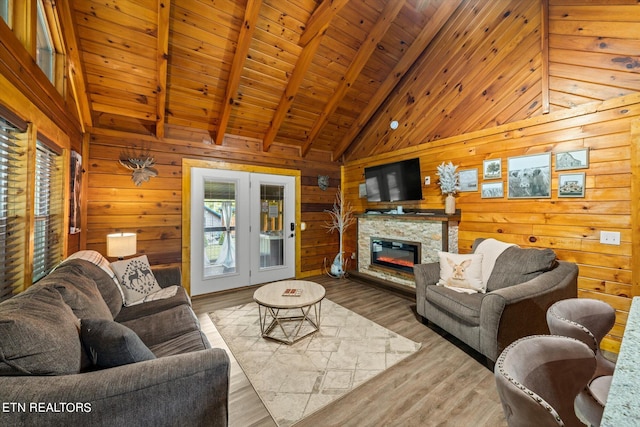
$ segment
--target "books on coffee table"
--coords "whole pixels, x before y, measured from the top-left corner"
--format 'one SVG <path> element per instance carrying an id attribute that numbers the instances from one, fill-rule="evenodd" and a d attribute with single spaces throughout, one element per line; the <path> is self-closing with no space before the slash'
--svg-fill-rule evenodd
<path id="1" fill-rule="evenodd" d="M 292 288 L 286 288 L 282 295 L 285 296 L 300 296 L 302 293 L 302 289 Z"/>

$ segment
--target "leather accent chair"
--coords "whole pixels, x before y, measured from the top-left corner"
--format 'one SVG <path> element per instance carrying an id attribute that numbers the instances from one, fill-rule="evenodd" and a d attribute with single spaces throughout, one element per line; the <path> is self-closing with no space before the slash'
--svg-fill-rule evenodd
<path id="1" fill-rule="evenodd" d="M 547 311 L 547 322 L 551 333 L 577 339 L 588 345 L 594 353 L 597 363 L 597 367 L 592 379 L 583 392 L 578 395 L 575 403 L 577 413 L 584 423 L 597 427 L 600 423 L 608 395 L 615 363 L 604 357 L 600 348 L 601 341 L 614 325 L 615 321 L 615 310 L 607 303 L 596 299 L 580 298 L 571 298 L 554 303 Z"/>
<path id="2" fill-rule="evenodd" d="M 591 379 L 596 367 L 595 355 L 587 345 L 580 341 L 572 338 L 553 335 L 533 335 L 519 339 L 507 347 L 498 358 L 494 372 L 498 391 L 506 419 L 510 427 L 583 426 L 574 409 L 574 400 Z"/>

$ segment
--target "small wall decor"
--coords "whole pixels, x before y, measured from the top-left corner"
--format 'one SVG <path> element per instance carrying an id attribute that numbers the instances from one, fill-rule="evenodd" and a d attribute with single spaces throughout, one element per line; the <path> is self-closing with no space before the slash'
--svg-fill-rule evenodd
<path id="1" fill-rule="evenodd" d="M 543 154 L 520 156 L 508 158 L 508 198 L 514 199 L 519 198 L 551 198 L 551 158 L 550 153 L 543 153 Z"/>
<path id="2" fill-rule="evenodd" d="M 556 171 L 589 168 L 589 148 L 584 149 L 576 150 L 556 153 L 555 158 L 555 167 Z"/>
<path id="3" fill-rule="evenodd" d="M 488 159 L 483 161 L 483 179 L 497 179 L 502 177 L 501 168 L 501 158 L 496 159 Z"/>
<path id="4" fill-rule="evenodd" d="M 137 153 L 128 149 L 121 153 L 119 163 L 128 169 L 132 170 L 132 180 L 136 186 L 140 186 L 144 182 L 149 181 L 149 179 L 158 175 L 158 171 L 153 167 L 156 163 L 154 158 L 150 155 L 149 150 L 143 150 Z"/>
<path id="5" fill-rule="evenodd" d="M 478 169 L 470 169 L 466 170 L 459 170 L 459 178 L 460 192 L 473 192 L 478 191 Z"/>
<path id="6" fill-rule="evenodd" d="M 325 191 L 328 189 L 329 185 L 329 176 L 327 175 L 318 175 L 318 185 L 321 190 Z"/>
<path id="7" fill-rule="evenodd" d="M 504 190 L 503 183 L 501 180 L 500 182 L 482 183 L 481 194 L 481 198 L 504 198 Z"/>
<path id="8" fill-rule="evenodd" d="M 581 173 L 575 173 L 559 174 L 558 179 L 558 197 L 585 197 L 585 173 L 583 172 Z"/>
<path id="9" fill-rule="evenodd" d="M 80 226 L 81 220 L 81 202 L 82 180 L 82 157 L 80 153 L 72 150 L 70 155 L 71 183 L 70 194 L 71 192 L 69 219 L 70 234 L 78 234 L 81 230 Z"/>

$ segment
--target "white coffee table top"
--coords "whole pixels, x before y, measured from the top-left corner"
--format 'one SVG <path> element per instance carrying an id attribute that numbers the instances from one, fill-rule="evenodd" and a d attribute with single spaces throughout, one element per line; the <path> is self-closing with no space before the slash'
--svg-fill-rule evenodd
<path id="1" fill-rule="evenodd" d="M 316 303 L 322 300 L 325 296 L 325 288 L 314 282 L 302 280 L 284 280 L 264 285 L 256 290 L 253 297 L 258 304 L 268 307 L 285 309 L 305 307 Z M 282 296 L 286 289 L 299 289 L 303 292 L 298 296 Z"/>

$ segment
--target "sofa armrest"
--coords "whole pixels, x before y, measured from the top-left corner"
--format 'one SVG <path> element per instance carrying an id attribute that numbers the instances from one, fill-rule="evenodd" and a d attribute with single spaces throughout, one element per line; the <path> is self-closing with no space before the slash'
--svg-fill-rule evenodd
<path id="1" fill-rule="evenodd" d="M 560 261 L 557 267 L 550 271 L 544 273 L 529 281 L 490 292 L 483 298 L 480 315 L 481 337 L 481 343 L 486 344 L 488 348 L 481 348 L 482 352 L 495 361 L 503 349 L 513 342 L 524 336 L 549 333 L 546 321 L 546 311 L 555 302 L 562 299 L 577 297 L 577 284 L 578 268 L 576 264 Z M 497 349 L 490 347 L 490 343 L 498 343 Z"/>
<path id="2" fill-rule="evenodd" d="M 223 349 L 215 348 L 156 359 L 93 372 L 62 376 L 0 376 L 0 400 L 5 410 L 7 402 L 13 405 L 9 411 L 3 411 L 2 420 L 4 425 L 20 426 L 79 425 L 106 426 L 142 425 L 166 426 L 183 425 L 206 425 L 227 426 L 228 417 L 229 357 Z"/>
<path id="3" fill-rule="evenodd" d="M 152 271 L 160 287 L 165 288 L 173 285 L 177 285 L 181 286 L 181 271 L 180 267 L 167 266 L 167 267 L 156 266 L 152 267 Z"/>
<path id="4" fill-rule="evenodd" d="M 414 265 L 414 277 L 416 285 L 416 293 L 417 311 L 421 316 L 425 317 L 425 308 L 424 308 L 426 297 L 426 289 L 428 285 L 435 285 L 439 279 L 440 273 L 440 267 L 438 262 L 433 263 L 417 264 Z"/>

